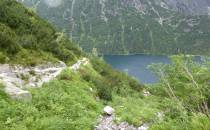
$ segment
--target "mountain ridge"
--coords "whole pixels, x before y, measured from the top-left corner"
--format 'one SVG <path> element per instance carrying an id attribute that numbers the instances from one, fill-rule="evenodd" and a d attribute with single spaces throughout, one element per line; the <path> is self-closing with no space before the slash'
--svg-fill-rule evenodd
<path id="1" fill-rule="evenodd" d="M 209 0 L 204 0 L 200 1 L 192 0 L 190 2 L 186 0 L 160 0 L 156 1 L 152 0 L 134 0 L 130 1 L 124 0 L 113 1 L 109 0 L 90 0 L 86 1 L 82 0 L 77 1 L 73 0 L 69 1 L 65 0 L 60 0 L 60 5 L 53 7 L 49 6 L 45 1 L 34 0 L 36 1 L 25 0 L 24 3 L 36 10 L 38 14 L 58 27 L 81 46 L 86 52 L 91 52 L 96 49 L 101 54 L 130 54 L 134 53 L 173 54 L 181 53 L 198 54 L 208 54 L 210 48 L 208 44 L 209 38 L 210 19 L 208 15 L 208 10 Z"/>

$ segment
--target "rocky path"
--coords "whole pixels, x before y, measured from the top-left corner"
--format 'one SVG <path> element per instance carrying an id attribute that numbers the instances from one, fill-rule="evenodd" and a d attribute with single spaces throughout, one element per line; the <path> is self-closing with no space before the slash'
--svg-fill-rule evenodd
<path id="1" fill-rule="evenodd" d="M 44 83 L 48 82 L 53 79 L 61 73 L 62 71 L 63 70 L 67 68 L 66 64 L 60 61 L 59 63 L 54 64 L 50 63 L 41 65 L 34 67 L 10 66 L 12 65 L 6 64 L 4 64 L 0 65 L 0 82 L 2 82 L 5 87 L 5 91 L 12 99 L 25 100 L 30 101 L 32 98 L 32 96 L 29 91 L 25 90 L 24 89 L 28 87 L 41 87 L 43 84 Z M 81 58 L 83 59 L 77 61 L 76 63 L 69 67 L 71 69 L 75 71 L 79 69 L 81 66 L 82 65 L 87 65 L 89 62 L 90 61 L 86 58 Z"/>
<path id="2" fill-rule="evenodd" d="M 79 60 L 69 68 L 73 69 L 72 70 L 76 71 L 77 70 L 83 65 L 85 66 L 86 65 L 90 62 L 89 61 L 87 58 L 81 58 L 83 59 Z"/>
<path id="3" fill-rule="evenodd" d="M 115 120 L 114 109 L 109 106 L 106 106 L 104 109 L 104 115 L 99 118 L 98 121 L 98 125 L 96 126 L 94 130 L 148 130 L 149 128 L 150 127 L 146 124 L 143 124 L 143 125 L 139 127 L 134 127 L 136 126 L 131 125 L 127 122 L 123 121 L 125 122 L 116 123 Z"/>

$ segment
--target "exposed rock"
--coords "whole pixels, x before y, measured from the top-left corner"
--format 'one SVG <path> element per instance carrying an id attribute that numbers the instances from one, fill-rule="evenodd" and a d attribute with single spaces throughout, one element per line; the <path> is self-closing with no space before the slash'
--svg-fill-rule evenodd
<path id="1" fill-rule="evenodd" d="M 137 129 L 140 130 L 148 130 L 149 128 L 150 127 L 146 124 L 143 124 L 142 126 Z"/>
<path id="2" fill-rule="evenodd" d="M 106 106 L 105 108 L 104 106 L 104 111 L 105 115 L 103 116 L 101 115 L 98 120 L 94 130 L 147 130 L 149 129 L 149 125 L 147 124 L 143 124 L 139 127 L 135 127 L 134 125 L 130 125 L 129 123 L 125 121 L 118 123 L 116 123 L 116 119 L 114 118 L 116 118 L 114 114 L 114 109 L 112 107 L 108 106 Z"/>
<path id="3" fill-rule="evenodd" d="M 12 99 L 19 100 L 30 101 L 32 98 L 32 96 L 29 91 L 23 90 L 23 87 L 41 87 L 43 83 L 48 82 L 54 78 L 61 73 L 62 70 L 66 68 L 66 67 L 65 63 L 61 62 L 60 62 L 56 64 L 49 63 L 41 65 L 34 67 L 13 66 L 6 64 L 0 65 L 0 79 L 4 85 L 5 87 L 5 91 Z"/>
<path id="4" fill-rule="evenodd" d="M 76 71 L 82 66 L 80 65 L 86 66 L 89 62 L 90 61 L 86 58 L 82 58 L 82 59 L 77 61 L 77 63 L 73 64 L 70 68 L 75 71 Z"/>
<path id="5" fill-rule="evenodd" d="M 104 116 L 105 117 L 101 116 L 98 121 L 99 122 L 98 126 L 95 126 L 97 127 L 93 130 L 111 130 L 117 127 L 113 122 L 114 118 L 114 116 L 106 116 L 108 115 Z"/>
<path id="6" fill-rule="evenodd" d="M 60 67 L 64 67 L 64 68 L 68 66 L 64 63 L 65 62 L 59 61 L 59 63 Z"/>
<path id="7" fill-rule="evenodd" d="M 8 83 L 5 84 L 5 91 L 12 99 L 17 100 L 26 101 L 30 101 L 32 100 L 32 96 L 31 93 L 25 90 L 23 90 L 17 87 L 14 86 L 16 85 L 12 85 L 14 84 L 8 82 Z"/>
<path id="8" fill-rule="evenodd" d="M 63 62 L 61 61 L 57 63 L 49 63 L 40 65 L 33 67 L 26 67 L 15 65 L 17 66 L 13 66 L 6 64 L 0 64 L 0 79 L 3 83 L 5 87 L 5 92 L 9 95 L 10 95 L 12 99 L 25 100 L 30 100 L 33 98 L 32 97 L 29 91 L 23 90 L 24 87 L 41 87 L 43 84 L 44 83 L 48 82 L 56 77 L 61 73 L 63 69 L 67 68 L 66 64 Z M 86 65 L 90 62 L 89 61 L 87 58 L 83 58 L 73 65 L 70 68 L 74 70 L 78 70 L 81 66 L 82 65 Z"/>
<path id="9" fill-rule="evenodd" d="M 156 115 L 159 122 L 160 120 L 160 122 L 164 120 L 164 116 L 165 116 L 163 112 L 157 112 Z"/>
<path id="10" fill-rule="evenodd" d="M 115 110 L 111 107 L 110 106 L 106 106 L 103 110 L 105 114 L 109 115 L 113 115 Z"/>
<path id="11" fill-rule="evenodd" d="M 104 115 L 106 116 L 101 116 L 98 121 L 99 124 L 96 126 L 94 130 L 148 130 L 149 126 L 145 124 L 144 124 L 140 127 L 136 127 L 132 125 L 128 125 L 130 124 L 126 122 L 122 122 L 118 124 L 116 123 L 115 122 L 115 117 L 114 115 L 108 116 L 110 115 Z"/>
<path id="12" fill-rule="evenodd" d="M 151 95 L 149 91 L 143 91 L 143 95 L 146 97 Z"/>
<path id="13" fill-rule="evenodd" d="M 7 64 L 3 64 L 2 66 L 1 64 L 0 70 L 0 74 L 4 73 L 8 73 L 6 72 L 10 71 L 10 66 Z"/>

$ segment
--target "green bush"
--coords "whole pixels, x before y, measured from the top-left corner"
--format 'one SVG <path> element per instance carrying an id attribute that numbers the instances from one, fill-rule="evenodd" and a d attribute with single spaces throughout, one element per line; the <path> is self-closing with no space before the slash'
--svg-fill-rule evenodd
<path id="1" fill-rule="evenodd" d="M 21 49 L 21 51 L 20 51 L 14 56 L 10 58 L 10 63 L 15 64 L 20 64 L 26 66 L 34 66 L 39 64 L 43 64 L 49 62 L 50 62 L 54 63 L 58 61 L 59 60 L 55 58 L 51 53 L 47 53 L 42 51 L 37 51 L 31 50 Z"/>
<path id="2" fill-rule="evenodd" d="M 112 99 L 112 89 L 109 83 L 107 82 L 106 81 L 104 77 L 99 75 L 98 76 L 96 71 L 96 73 L 93 72 L 95 71 L 90 68 L 85 67 L 87 68 L 82 68 L 79 70 L 81 78 L 86 81 L 92 84 L 93 84 L 97 91 L 97 96 L 101 99 L 108 101 L 111 101 Z"/>
<path id="3" fill-rule="evenodd" d="M 128 91 L 127 90 L 131 88 L 131 89 L 135 91 L 139 91 L 139 92 L 145 87 L 142 85 L 136 80 L 132 78 L 126 74 L 113 69 L 110 65 L 108 65 L 101 59 L 95 57 L 91 57 L 90 59 L 94 69 L 104 78 L 107 83 L 107 87 L 108 86 L 113 90 L 115 90 L 119 93 L 117 94 L 125 95 L 123 96 L 128 95 Z"/>
<path id="4" fill-rule="evenodd" d="M 17 53 L 20 49 L 20 47 L 17 43 L 16 40 L 17 42 L 17 37 L 15 33 L 8 27 L 3 24 L 0 23 L 0 31 L 1 29 L 0 34 L 0 50 L 9 54 L 13 54 Z"/>
<path id="5" fill-rule="evenodd" d="M 159 91 L 163 90 L 162 94 L 166 95 L 171 98 L 176 98 L 181 102 L 182 102 L 184 107 L 190 111 L 199 111 L 200 107 L 202 108 L 205 103 L 207 103 L 207 100 L 209 96 L 210 95 L 206 93 L 206 90 L 209 90 L 209 77 L 210 79 L 209 66 L 204 65 L 207 63 L 201 63 L 199 64 L 193 61 L 192 58 L 187 57 L 183 56 L 176 56 L 172 57 L 172 63 L 169 65 L 159 65 L 155 66 L 156 70 L 156 74 L 157 73 L 160 75 L 161 83 L 158 87 L 160 88 Z M 160 94 L 162 92 L 156 92 Z"/>
<path id="6" fill-rule="evenodd" d="M 22 35 L 24 36 L 20 37 L 19 41 L 21 46 L 24 48 L 31 49 L 35 49 L 33 50 L 38 49 L 37 45 L 37 41 L 36 37 L 32 35 L 26 34 L 27 35 Z"/>
<path id="7" fill-rule="evenodd" d="M 112 99 L 112 90 L 110 86 L 109 87 L 109 83 L 100 79 L 97 79 L 93 81 L 95 86 L 96 86 L 97 90 L 97 91 L 99 98 L 103 99 L 107 101 L 111 101 Z"/>
<path id="8" fill-rule="evenodd" d="M 0 63 L 5 63 L 7 58 L 1 51 L 0 54 Z"/>
<path id="9" fill-rule="evenodd" d="M 62 71 L 62 72 L 58 77 L 59 80 L 63 80 L 70 81 L 73 79 L 69 71 L 70 70 L 66 70 Z"/>
<path id="10" fill-rule="evenodd" d="M 158 124 L 152 125 L 150 129 L 153 130 L 209 130 L 210 126 L 210 122 L 208 117 L 204 115 L 199 113 L 197 114 L 193 113 L 193 114 L 183 119 L 184 118 L 180 119 L 181 118 L 177 119 L 169 119 L 162 122 Z"/>

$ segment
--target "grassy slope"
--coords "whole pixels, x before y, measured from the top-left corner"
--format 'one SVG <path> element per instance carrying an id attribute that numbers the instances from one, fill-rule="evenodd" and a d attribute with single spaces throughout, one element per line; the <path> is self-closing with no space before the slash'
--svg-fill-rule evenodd
<path id="1" fill-rule="evenodd" d="M 59 76 L 54 80 L 48 83 L 44 84 L 42 88 L 34 89 L 29 90 L 32 92 L 33 98 L 32 102 L 28 103 L 13 101 L 5 97 L 5 94 L 1 90 L 0 101 L 1 102 L 0 109 L 0 125 L 2 129 L 13 129 L 17 130 L 28 129 L 35 129 L 40 130 L 47 129 L 54 130 L 58 129 L 81 130 L 91 130 L 96 123 L 97 119 L 102 112 L 104 104 L 109 104 L 113 106 L 116 110 L 117 117 L 117 121 L 127 121 L 132 124 L 139 125 L 146 121 L 152 121 L 155 116 L 155 114 L 158 110 L 159 103 L 155 104 L 153 103 L 160 100 L 153 97 L 148 98 L 144 99 L 142 95 L 136 91 L 132 90 L 129 86 L 126 86 L 127 90 L 127 96 L 120 95 L 115 88 L 112 92 L 112 100 L 109 101 L 97 98 L 98 96 L 98 86 L 92 81 L 86 81 L 86 80 L 81 72 L 72 72 L 71 70 L 67 69 Z M 96 77 L 101 76 L 98 72 L 93 72 L 90 76 Z"/>
<path id="2" fill-rule="evenodd" d="M 97 82 L 94 80 L 105 80 L 106 78 L 97 71 L 94 68 L 93 64 L 81 68 L 78 72 L 74 72 L 69 69 L 64 70 L 56 79 L 43 85 L 42 88 L 34 89 L 30 90 L 33 95 L 33 102 L 27 103 L 11 100 L 0 90 L 0 125 L 2 129 L 15 129 L 13 130 L 32 129 L 40 130 L 44 129 L 55 130 L 59 129 L 80 130 L 91 130 L 94 126 L 98 117 L 102 112 L 103 107 L 108 104 L 115 108 L 117 117 L 115 122 L 127 121 L 131 124 L 138 126 L 146 122 L 151 124 L 151 130 L 208 130 L 210 127 L 210 120 L 203 114 L 195 110 L 192 112 L 180 105 L 176 100 L 170 99 L 164 90 L 165 82 L 150 87 L 149 89 L 153 96 L 144 97 L 140 91 L 135 90 L 128 85 L 126 80 L 119 80 L 121 87 L 117 86 L 110 86 L 107 84 L 104 85 L 104 82 Z M 173 83 L 173 80 L 169 82 L 175 84 L 174 90 L 177 94 L 183 91 L 178 88 L 182 85 L 186 86 L 192 83 L 180 77 L 179 82 Z M 111 99 L 106 97 L 107 95 L 107 91 L 100 99 L 100 86 L 102 86 L 111 91 Z M 185 95 L 179 95 L 179 99 L 183 100 L 180 104 L 188 103 L 184 101 L 186 95 L 189 96 L 195 92 L 192 88 L 188 88 L 191 93 L 185 93 Z M 202 78 L 208 79 L 209 73 L 202 69 Z M 164 113 L 163 119 L 157 117 L 157 112 Z M 199 86 L 208 83 L 200 81 Z M 199 75 L 201 77 L 199 73 L 193 73 L 193 76 Z M 176 78 L 176 75 L 171 75 L 171 78 Z M 200 80 L 195 77 L 196 82 Z M 175 69 L 171 65 L 172 70 Z M 197 68 L 195 71 L 199 71 Z"/>
<path id="3" fill-rule="evenodd" d="M 26 129 L 35 130 L 41 130 L 45 129 L 54 130 L 59 129 L 86 130 L 90 130 L 99 114 L 102 107 L 101 103 L 96 101 L 93 93 L 89 89 L 89 85 L 87 82 L 83 82 L 79 79 L 78 75 L 72 73 L 68 70 L 68 75 L 72 74 L 71 75 L 70 79 L 62 79 L 62 75 L 58 79 L 46 84 L 41 88 L 31 90 L 33 97 L 33 102 L 29 103 L 16 102 L 6 98 L 2 98 L 2 94 L 1 96 L 0 119 L 0 123 L 1 129 L 8 129 L 21 130 Z"/>

